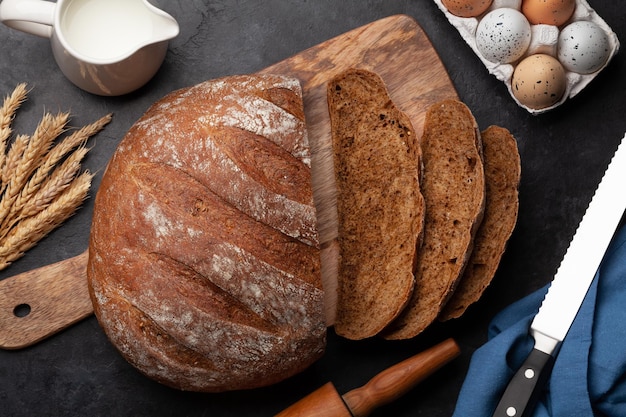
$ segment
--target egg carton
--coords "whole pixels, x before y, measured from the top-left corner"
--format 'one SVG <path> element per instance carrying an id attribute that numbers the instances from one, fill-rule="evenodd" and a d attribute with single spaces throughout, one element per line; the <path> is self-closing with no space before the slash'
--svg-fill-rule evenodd
<path id="1" fill-rule="evenodd" d="M 516 64 L 527 56 L 540 53 L 549 55 L 558 59 L 557 55 L 558 39 L 560 30 L 557 26 L 543 24 L 531 25 L 531 40 L 528 49 L 520 59 L 512 63 L 505 64 L 492 62 L 483 57 L 477 46 L 475 35 L 481 18 L 491 11 L 500 8 L 511 8 L 520 11 L 522 0 L 494 0 L 489 9 L 480 16 L 467 18 L 459 17 L 449 12 L 440 0 L 433 0 L 445 15 L 450 23 L 456 28 L 462 37 L 483 63 L 487 70 L 499 80 L 505 83 L 510 94 L 517 104 L 532 114 L 538 114 L 546 112 L 559 106 L 568 99 L 574 97 L 588 85 L 609 63 L 619 50 L 620 44 L 617 36 L 610 27 L 585 0 L 576 0 L 576 7 L 573 15 L 563 27 L 574 21 L 591 21 L 604 30 L 607 36 L 611 50 L 608 58 L 601 68 L 590 74 L 581 74 L 565 69 L 566 81 L 566 89 L 560 101 L 551 106 L 539 109 L 533 109 L 523 104 L 514 96 L 511 81 Z"/>

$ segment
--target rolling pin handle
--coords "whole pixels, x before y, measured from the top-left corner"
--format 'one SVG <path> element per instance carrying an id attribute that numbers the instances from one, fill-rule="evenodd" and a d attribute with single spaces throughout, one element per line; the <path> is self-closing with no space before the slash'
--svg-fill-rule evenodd
<path id="1" fill-rule="evenodd" d="M 403 361 L 381 372 L 373 378 L 364 386 L 353 390 L 342 396 L 338 394 L 333 384 L 329 382 L 275 416 L 276 417 L 366 417 L 375 409 L 398 398 L 454 358 L 459 355 L 460 350 L 454 339 L 448 339 L 435 346 Z"/>
<path id="2" fill-rule="evenodd" d="M 374 409 L 391 402 L 403 395 L 419 383 L 451 360 L 459 355 L 460 350 L 456 342 L 452 339 L 448 339 L 427 350 L 409 358 L 383 371 L 374 377 L 364 386 L 353 390 L 343 395 L 344 400 L 354 417 L 367 417 Z"/>

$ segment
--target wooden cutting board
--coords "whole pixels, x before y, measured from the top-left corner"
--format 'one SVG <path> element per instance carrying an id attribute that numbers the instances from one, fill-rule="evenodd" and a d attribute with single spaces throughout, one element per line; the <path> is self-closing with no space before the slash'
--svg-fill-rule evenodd
<path id="1" fill-rule="evenodd" d="M 364 68 L 378 73 L 384 80 L 394 103 L 410 117 L 417 133 L 423 131 L 425 108 L 445 98 L 459 98 L 445 69 L 430 41 L 414 19 L 404 15 L 394 15 L 356 29 L 320 44 L 265 69 L 260 72 L 291 75 L 297 77 L 302 84 L 308 132 L 311 145 L 313 178 L 332 178 L 332 148 L 330 140 L 330 126 L 326 97 L 326 82 L 336 74 L 349 68 Z M 17 349 L 34 344 L 93 314 L 86 278 L 87 251 L 73 258 L 0 281 L 0 348 Z M 337 232 L 333 188 L 326 183 L 314 181 L 313 185 L 319 220 L 324 226 L 320 231 L 324 269 L 322 275 L 331 275 L 336 268 L 333 253 L 336 249 L 334 242 Z M 332 295 L 337 292 L 325 282 L 326 305 L 334 307 L 335 303 Z M 334 313 L 333 307 L 327 313 L 331 324 Z"/>

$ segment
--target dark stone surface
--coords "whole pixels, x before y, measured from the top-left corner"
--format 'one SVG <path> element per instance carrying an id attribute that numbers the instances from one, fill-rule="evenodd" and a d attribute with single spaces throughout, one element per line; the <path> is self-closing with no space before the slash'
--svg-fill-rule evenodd
<path id="1" fill-rule="evenodd" d="M 455 337 L 462 349 L 462 356 L 399 400 L 373 414 L 377 416 L 450 416 L 474 349 L 485 342 L 488 322 L 501 308 L 548 282 L 551 278 L 619 140 L 624 136 L 626 108 L 626 58 L 622 52 L 579 96 L 545 115 L 531 116 L 512 101 L 504 85 L 490 74 L 431 0 L 354 0 L 184 1 L 156 1 L 181 23 L 181 35 L 172 42 L 166 61 L 154 80 L 140 90 L 124 97 L 102 98 L 80 91 L 66 80 L 55 65 L 48 41 L 0 26 L 0 94 L 6 95 L 20 82 L 27 82 L 32 91 L 13 124 L 18 133 L 31 133 L 44 111 L 71 111 L 73 126 L 82 126 L 109 112 L 115 113 L 112 124 L 90 142 L 92 149 L 84 165 L 96 174 L 94 192 L 107 162 L 124 133 L 152 102 L 174 89 L 224 75 L 253 72 L 346 31 L 393 14 L 403 13 L 414 17 L 429 36 L 442 59 L 462 100 L 473 110 L 481 129 L 495 123 L 511 130 L 518 141 L 523 164 L 518 224 L 495 280 L 482 299 L 461 320 L 436 325 L 414 340 L 402 342 L 369 341 L 351 342 L 330 335 L 326 356 L 304 373 L 278 385 L 259 390 L 213 395 L 180 392 L 163 387 L 143 377 L 121 358 L 92 317 L 35 346 L 19 351 L 0 351 L 0 416 L 204 416 L 270 416 L 330 380 L 342 393 L 361 385 L 377 372 L 448 337 Z M 93 198 L 72 219 L 0 275 L 6 277 L 79 254 L 87 247 Z M 619 1 L 591 0 L 592 5 L 623 41 L 626 37 L 626 10 Z"/>

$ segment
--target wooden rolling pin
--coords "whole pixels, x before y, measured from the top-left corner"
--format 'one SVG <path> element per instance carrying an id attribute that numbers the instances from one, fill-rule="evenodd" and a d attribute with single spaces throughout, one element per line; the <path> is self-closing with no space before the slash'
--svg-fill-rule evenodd
<path id="1" fill-rule="evenodd" d="M 460 350 L 454 339 L 448 339 L 435 346 L 403 361 L 383 371 L 371 379 L 368 383 L 341 396 L 330 382 L 318 389 L 275 416 L 276 417 L 364 417 L 369 415 L 374 409 L 394 401 L 451 360 L 459 355 Z"/>

